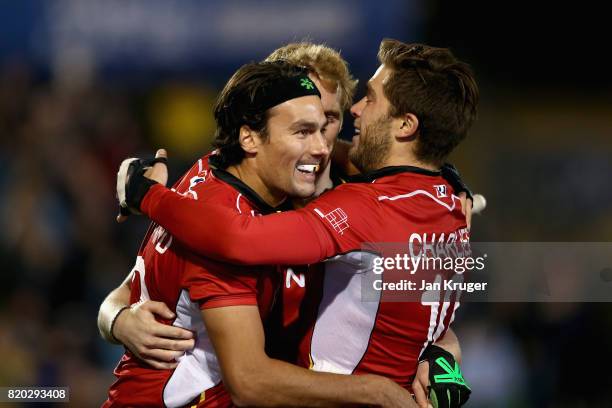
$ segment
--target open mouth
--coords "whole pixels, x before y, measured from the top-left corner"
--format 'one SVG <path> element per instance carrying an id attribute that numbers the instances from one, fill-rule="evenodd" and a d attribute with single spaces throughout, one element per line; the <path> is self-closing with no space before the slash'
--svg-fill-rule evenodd
<path id="1" fill-rule="evenodd" d="M 305 174 L 313 174 L 319 171 L 320 165 L 318 164 L 302 164 L 302 165 L 295 166 L 297 170 Z"/>

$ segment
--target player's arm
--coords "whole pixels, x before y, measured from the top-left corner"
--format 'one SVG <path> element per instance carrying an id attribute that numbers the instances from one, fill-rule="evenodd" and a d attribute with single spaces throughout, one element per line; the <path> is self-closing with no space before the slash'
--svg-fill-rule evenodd
<path id="1" fill-rule="evenodd" d="M 210 258 L 238 264 L 260 265 L 277 263 L 294 264 L 303 264 L 314 263 L 335 254 L 337 250 L 332 239 L 318 221 L 311 222 L 312 212 L 291 212 L 263 217 L 242 216 L 232 209 L 179 194 L 164 187 L 167 176 L 167 167 L 162 162 L 157 162 L 151 167 L 148 161 L 128 159 L 121 164 L 117 179 L 117 195 L 120 201 L 121 213 L 117 218 L 118 222 L 124 221 L 129 213 L 143 213 L 163 227 L 176 239 L 196 253 Z M 157 151 L 156 160 L 166 157 L 165 151 L 161 149 Z"/>
<path id="2" fill-rule="evenodd" d="M 462 355 L 459 340 L 452 328 L 448 328 L 443 337 L 437 340 L 434 344 L 444 349 L 452 354 L 456 361 L 460 364 Z"/>
<path id="3" fill-rule="evenodd" d="M 436 341 L 433 346 L 441 348 L 432 352 L 429 349 L 425 351 L 426 356 L 421 357 L 415 378 L 412 384 L 412 388 L 417 402 L 420 408 L 427 408 L 431 402 L 435 408 L 442 407 L 446 407 L 457 408 L 462 406 L 469 398 L 471 391 L 462 376 L 459 366 L 461 362 L 461 350 L 458 339 L 453 330 L 449 328 L 446 332 L 444 336 Z M 435 361 L 439 357 L 444 357 L 447 363 L 439 364 Z M 441 375 L 449 378 L 445 378 L 438 382 L 435 378 Z M 452 377 L 457 377 L 452 381 L 446 381 Z M 436 364 L 432 371 L 431 364 Z M 450 377 L 448 371 L 454 372 Z M 451 354 L 444 355 L 444 351 Z M 431 396 L 434 392 L 435 397 Z"/>
<path id="4" fill-rule="evenodd" d="M 236 213 L 233 209 L 181 195 L 159 184 L 154 184 L 148 191 L 141 203 L 140 210 L 154 221 L 161 225 L 175 238 L 200 255 L 233 263 L 254 265 L 269 264 L 304 264 L 315 263 L 341 252 L 337 246 L 334 238 L 310 208 L 312 204 L 298 211 L 292 211 L 260 217 L 253 217 Z"/>
<path id="5" fill-rule="evenodd" d="M 264 334 L 257 306 L 231 306 L 203 310 L 202 315 L 220 363 L 224 384 L 228 390 L 236 406 L 264 406 L 268 407 L 303 406 L 307 407 L 361 405 L 389 407 L 417 407 L 409 393 L 390 380 L 382 377 L 371 375 L 354 376 L 315 372 L 267 357 L 264 348 Z"/>
<path id="6" fill-rule="evenodd" d="M 98 326 L 100 333 L 105 340 L 117 344 L 123 344 L 138 358 L 155 368 L 163 369 L 174 368 L 176 365 L 175 358 L 194 347 L 193 332 L 181 328 L 159 323 L 154 317 L 158 315 L 169 320 L 175 316 L 164 303 L 149 300 L 130 306 L 130 284 L 133 273 L 129 273 L 120 286 L 111 291 L 100 306 L 98 317 Z"/>
<path id="7" fill-rule="evenodd" d="M 419 407 L 427 408 L 427 397 L 429 382 L 429 363 L 426 359 L 418 363 L 419 365 L 415 378 L 412 384 L 412 388 L 416 398 Z M 443 337 L 439 339 L 434 344 L 442 348 L 451 353 L 457 362 L 461 364 L 461 350 L 458 339 L 453 330 L 449 328 Z"/>
<path id="8" fill-rule="evenodd" d="M 130 285 L 132 274 L 131 272 L 120 285 L 109 293 L 100 306 L 97 321 L 99 331 L 102 337 L 107 341 L 116 344 L 120 344 L 121 343 L 115 336 L 113 332 L 119 316 L 129 307 L 130 293 Z"/>

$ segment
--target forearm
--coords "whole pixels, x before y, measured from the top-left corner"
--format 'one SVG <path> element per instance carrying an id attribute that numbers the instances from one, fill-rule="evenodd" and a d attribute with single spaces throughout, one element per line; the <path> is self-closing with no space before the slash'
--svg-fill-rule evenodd
<path id="1" fill-rule="evenodd" d="M 392 387 L 399 387 L 386 378 L 373 375 L 344 375 L 316 372 L 298 367 L 278 360 L 269 359 L 249 374 L 244 376 L 240 392 L 236 401 L 237 405 L 248 406 L 283 407 L 290 406 L 313 407 L 345 406 L 349 405 L 362 406 L 378 406 L 385 405 L 386 391 Z"/>
<path id="2" fill-rule="evenodd" d="M 231 306 L 203 310 L 202 315 L 212 343 L 218 357 L 225 387 L 230 394 L 235 405 L 275 407 L 300 406 L 307 407 L 330 406 L 365 405 L 391 407 L 409 406 L 412 401 L 410 394 L 389 379 L 371 375 L 363 376 L 354 376 L 315 372 L 276 360 L 270 359 L 264 351 L 265 343 L 263 327 L 259 318 L 259 309 L 255 306 Z"/>
<path id="3" fill-rule="evenodd" d="M 130 288 L 129 284 L 131 275 L 128 275 L 125 281 L 118 287 L 109 293 L 109 294 L 102 303 L 100 307 L 97 322 L 99 331 L 101 335 L 105 340 L 118 345 L 119 343 L 112 333 L 112 327 L 113 321 L 122 308 L 129 306 L 130 292 Z"/>
<path id="4" fill-rule="evenodd" d="M 326 257 L 321 245 L 319 237 L 306 214 L 301 212 L 292 212 L 261 217 L 254 217 L 237 214 L 233 209 L 215 204 L 208 203 L 183 196 L 160 185 L 156 185 L 150 189 L 141 205 L 142 212 L 166 229 L 176 239 L 198 254 L 231 263 L 255 265 L 268 264 L 305 264 L 318 262 Z"/>
<path id="5" fill-rule="evenodd" d="M 437 340 L 434 344 L 444 349 L 449 352 L 454 356 L 456 361 L 461 365 L 461 350 L 458 338 L 454 332 L 450 327 L 443 337 Z"/>

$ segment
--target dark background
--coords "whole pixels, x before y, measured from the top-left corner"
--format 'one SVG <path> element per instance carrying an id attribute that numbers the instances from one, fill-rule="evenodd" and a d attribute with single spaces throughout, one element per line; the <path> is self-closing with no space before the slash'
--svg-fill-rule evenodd
<path id="1" fill-rule="evenodd" d="M 473 65 L 481 88 L 480 118 L 469 137 L 451 158 L 472 188 L 486 196 L 489 204 L 483 215 L 475 218 L 472 236 L 475 241 L 608 241 L 612 231 L 612 160 L 612 91 L 608 15 L 591 3 L 397 1 L 250 2 L 246 1 L 29 1 L 3 2 L 0 11 L 0 252 L 0 386 L 71 386 L 73 406 L 98 406 L 103 400 L 122 349 L 100 340 L 96 326 L 97 309 L 104 296 L 128 274 L 147 222 L 138 218 L 122 225 L 115 224 L 114 179 L 122 158 L 147 154 L 162 146 L 169 150 L 173 181 L 208 148 L 213 129 L 210 109 L 216 93 L 235 69 L 249 60 L 259 60 L 285 42 L 307 38 L 340 49 L 362 85 L 377 67 L 376 50 L 383 37 L 450 47 L 457 56 Z M 464 350 L 463 370 L 474 391 L 469 407 L 612 407 L 612 376 L 606 365 L 612 331 L 611 307 L 604 303 L 465 304 L 459 311 L 456 327 Z M 349 119 L 342 134 L 348 138 L 353 129 Z"/>

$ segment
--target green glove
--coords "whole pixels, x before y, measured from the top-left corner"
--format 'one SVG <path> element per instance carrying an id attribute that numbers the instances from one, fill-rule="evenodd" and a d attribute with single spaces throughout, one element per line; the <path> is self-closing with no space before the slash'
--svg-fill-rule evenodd
<path id="1" fill-rule="evenodd" d="M 429 374 L 430 386 L 428 387 L 429 393 L 428 397 L 431 403 L 434 408 L 458 408 L 464 405 L 470 397 L 471 390 L 465 381 L 460 368 L 453 355 L 440 347 L 433 345 L 429 345 L 422 354 L 419 361 L 429 361 Z"/>

